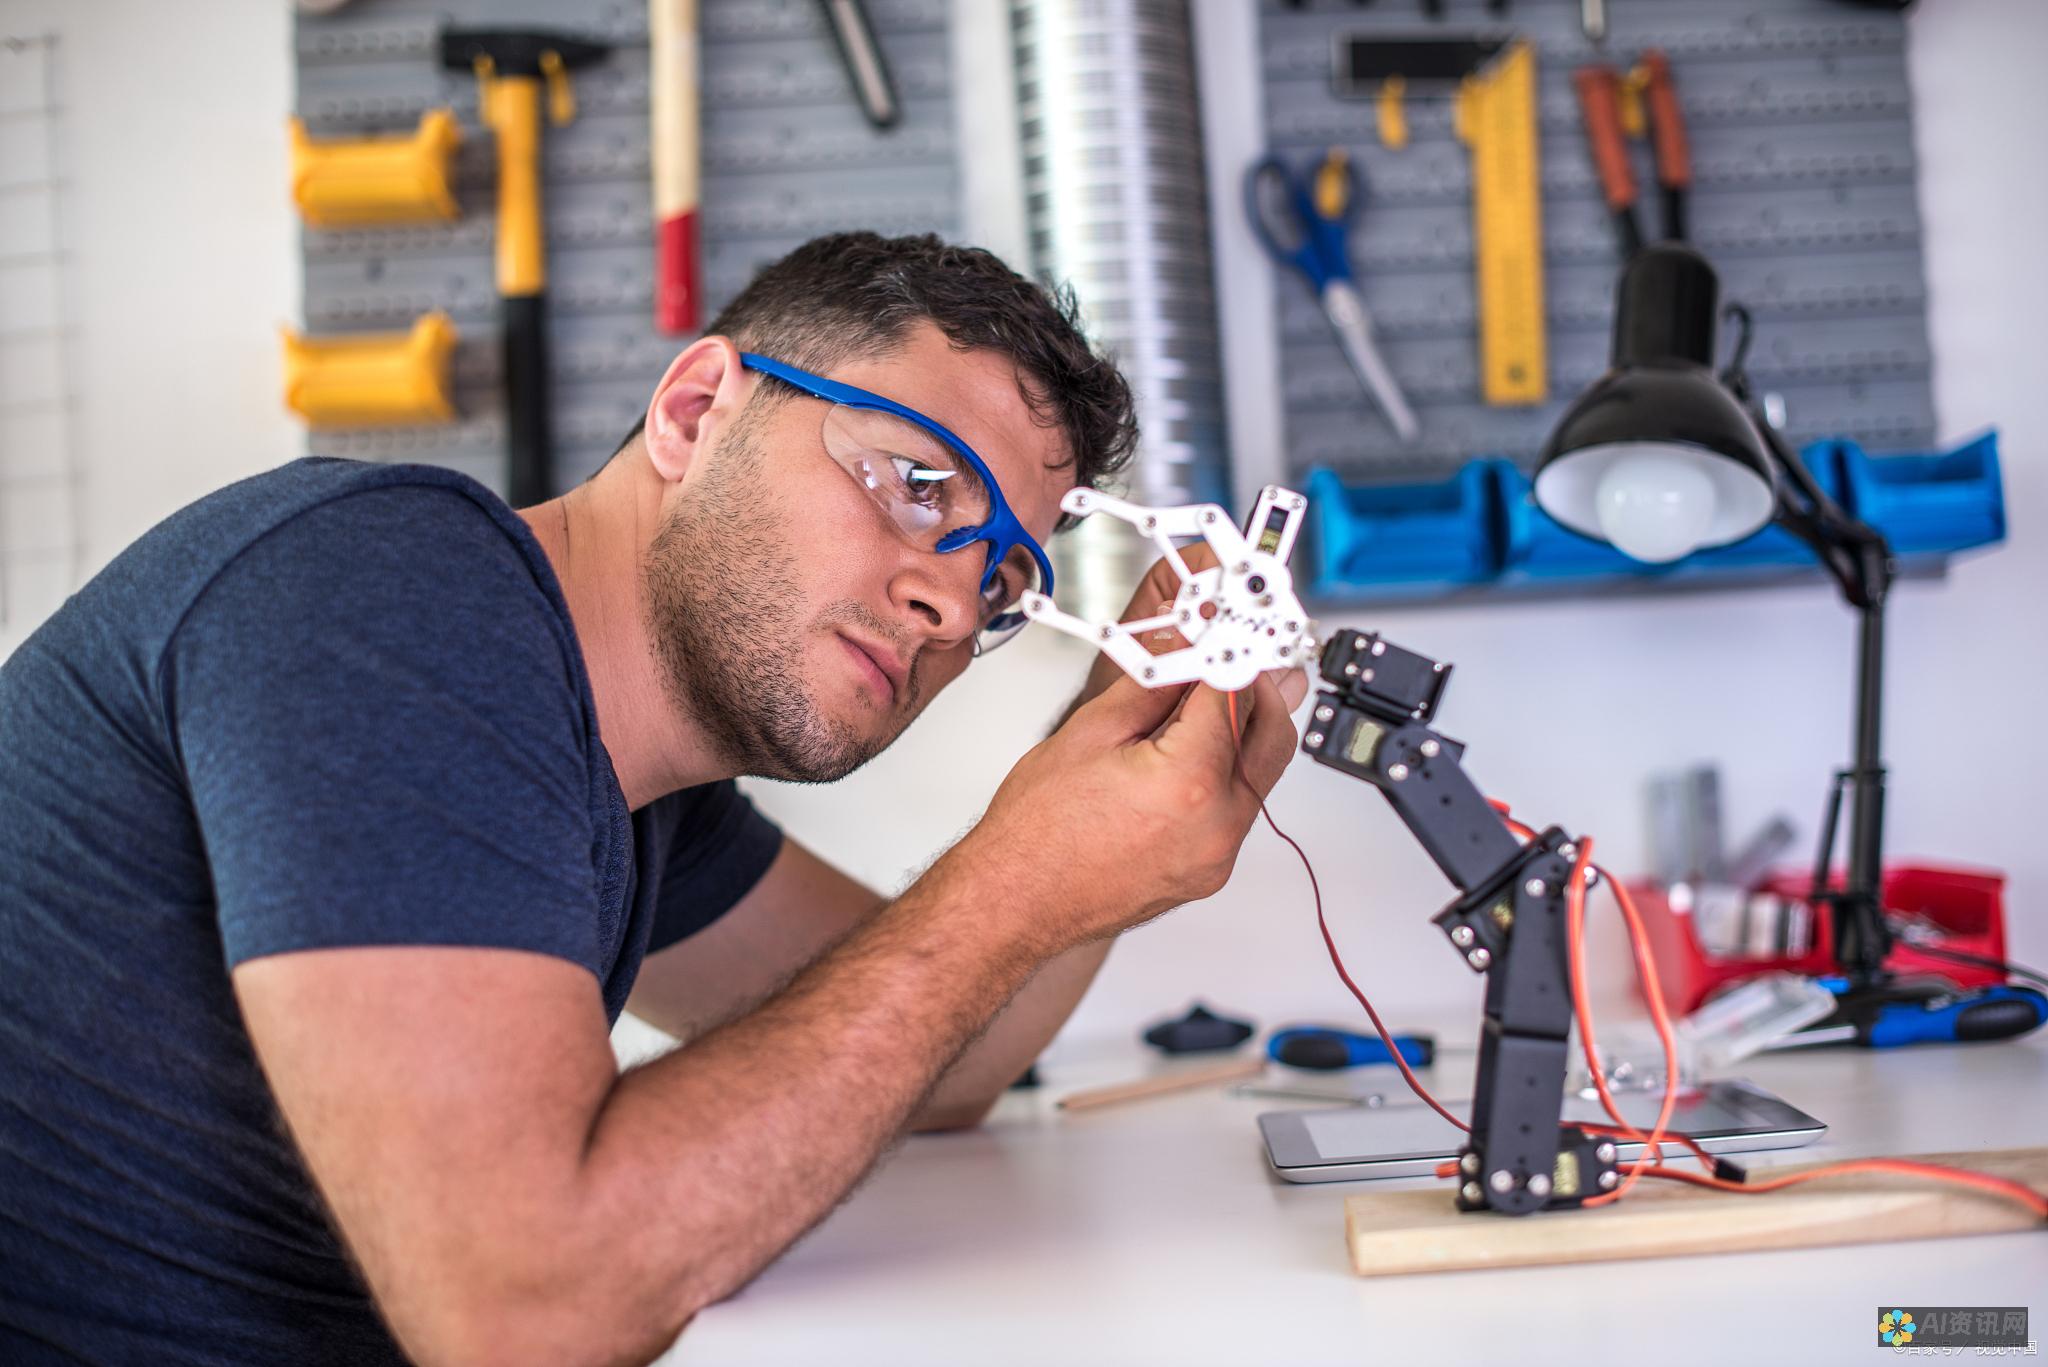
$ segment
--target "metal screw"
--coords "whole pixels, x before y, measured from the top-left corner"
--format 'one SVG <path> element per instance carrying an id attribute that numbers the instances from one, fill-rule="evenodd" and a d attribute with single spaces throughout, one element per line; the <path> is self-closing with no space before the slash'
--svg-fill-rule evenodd
<path id="1" fill-rule="evenodd" d="M 1568 860 L 1575 859 L 1577 853 L 1575 844 L 1570 843 L 1566 843 L 1561 845 L 1558 852 L 1560 856 Z"/>
<path id="2" fill-rule="evenodd" d="M 1347 676 L 1355 676 L 1359 674 L 1359 666 L 1354 662 L 1346 664 L 1344 671 Z"/>
<path id="3" fill-rule="evenodd" d="M 1545 896 L 1548 890 L 1542 879 L 1532 877 L 1524 884 L 1524 889 L 1530 896 L 1539 898 Z"/>
<path id="4" fill-rule="evenodd" d="M 1462 1173 L 1469 1177 L 1477 1176 L 1480 1169 L 1480 1160 L 1476 1152 L 1468 1151 L 1461 1156 L 1459 1167 Z"/>
<path id="5" fill-rule="evenodd" d="M 1602 1190 L 1611 1190 L 1618 1185 L 1618 1175 L 1610 1169 L 1601 1173 L 1598 1183 Z"/>
<path id="6" fill-rule="evenodd" d="M 1292 653 L 1292 648 L 1284 646 L 1279 648 L 1278 655 L 1282 658 L 1290 657 Z"/>
<path id="7" fill-rule="evenodd" d="M 1239 562 L 1234 568 L 1233 573 L 1242 575 L 1248 573 L 1250 568 L 1249 561 L 1244 562 Z"/>
<path id="8" fill-rule="evenodd" d="M 1539 1173 L 1531 1176 L 1526 1185 L 1529 1192 L 1539 1198 L 1547 1198 L 1551 1189 L 1551 1179 L 1546 1175 Z"/>
<path id="9" fill-rule="evenodd" d="M 1384 655 L 1386 649 L 1386 645 L 1384 641 L 1374 641 L 1371 652 L 1375 657 Z"/>
<path id="10" fill-rule="evenodd" d="M 1204 513 L 1202 519 L 1205 524 L 1212 524 L 1216 521 L 1217 515 L 1213 510 Z"/>
<path id="11" fill-rule="evenodd" d="M 1588 865 L 1585 871 L 1584 883 L 1587 888 L 1593 887 L 1599 880 L 1599 874 L 1592 866 Z"/>
<path id="12" fill-rule="evenodd" d="M 1100 639 L 1107 640 L 1111 639 L 1113 635 L 1112 627 L 1105 626 L 1100 629 Z"/>
<path id="13" fill-rule="evenodd" d="M 1317 707 L 1314 713 L 1315 720 L 1328 722 L 1334 715 L 1334 708 L 1325 705 Z"/>
<path id="14" fill-rule="evenodd" d="M 1293 620 L 1290 620 L 1285 623 L 1285 629 L 1291 633 L 1299 631 L 1299 623 Z"/>
<path id="15" fill-rule="evenodd" d="M 1325 738 L 1322 732 L 1312 731 L 1306 735 L 1305 739 L 1308 746 L 1312 748 L 1319 747 L 1323 742 Z"/>
<path id="16" fill-rule="evenodd" d="M 1469 925 L 1457 925 L 1450 930 L 1449 935 L 1453 944 L 1461 948 L 1466 948 L 1471 946 L 1476 938 L 1475 933 Z"/>
<path id="17" fill-rule="evenodd" d="M 1478 1205 L 1483 1203 L 1484 1193 L 1477 1182 L 1467 1182 L 1462 1187 L 1461 1194 L 1468 1205 Z"/>
<path id="18" fill-rule="evenodd" d="M 1153 678 L 1156 672 L 1154 668 L 1150 667 L 1146 667 L 1143 671 L 1143 677 L 1148 680 Z"/>
<path id="19" fill-rule="evenodd" d="M 1611 1142 L 1604 1141 L 1597 1146 L 1595 1153 L 1596 1159 L 1603 1164 L 1612 1164 L 1615 1160 L 1618 1152 L 1615 1145 Z"/>
<path id="20" fill-rule="evenodd" d="M 1437 741 L 1430 739 L 1422 742 L 1418 748 L 1424 758 L 1435 758 L 1440 752 L 1440 746 Z"/>
<path id="21" fill-rule="evenodd" d="M 1483 946 L 1471 950 L 1467 956 L 1469 964 L 1476 970 L 1484 971 L 1490 964 L 1491 960 L 1490 952 Z"/>
<path id="22" fill-rule="evenodd" d="M 1366 638 L 1361 636 L 1354 639 L 1353 646 L 1354 652 L 1361 652 L 1365 650 L 1368 643 Z"/>
<path id="23" fill-rule="evenodd" d="M 1178 619 L 1183 622 L 1191 621 L 1193 613 L 1190 610 L 1184 609 L 1178 613 Z"/>
<path id="24" fill-rule="evenodd" d="M 1494 1192 L 1504 1194 L 1513 1189 L 1515 1182 L 1511 1173 L 1504 1169 L 1499 1169 L 1490 1174 L 1488 1178 L 1488 1184 Z"/>
<path id="25" fill-rule="evenodd" d="M 1157 521 L 1156 517 L 1147 517 L 1144 524 L 1145 530 L 1150 531 L 1155 530 L 1157 526 Z"/>
<path id="26" fill-rule="evenodd" d="M 1375 677 L 1375 671 L 1371 669 L 1367 669 L 1362 671 L 1361 677 L 1363 682 L 1371 683 Z"/>
<path id="27" fill-rule="evenodd" d="M 1388 777 L 1395 782 L 1405 780 L 1409 773 L 1408 765 L 1400 763 L 1395 763 L 1388 768 Z"/>

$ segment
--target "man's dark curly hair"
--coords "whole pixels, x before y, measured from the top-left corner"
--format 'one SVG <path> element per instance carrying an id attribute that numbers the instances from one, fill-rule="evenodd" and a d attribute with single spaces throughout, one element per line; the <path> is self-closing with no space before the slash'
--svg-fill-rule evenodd
<path id="1" fill-rule="evenodd" d="M 903 343 L 913 326 L 929 320 L 960 350 L 984 349 L 1009 358 L 1016 366 L 1021 392 L 1040 424 L 1061 429 L 1074 469 L 1074 484 L 1099 487 L 1130 460 L 1139 435 L 1129 386 L 1114 364 L 1094 352 L 1079 328 L 1077 303 L 1068 287 L 1044 287 L 1020 275 L 987 250 L 946 243 L 933 234 L 887 238 L 871 232 L 849 232 L 814 238 L 763 270 L 705 329 L 731 338 L 742 351 L 757 351 L 820 374 L 849 359 L 887 354 Z"/>

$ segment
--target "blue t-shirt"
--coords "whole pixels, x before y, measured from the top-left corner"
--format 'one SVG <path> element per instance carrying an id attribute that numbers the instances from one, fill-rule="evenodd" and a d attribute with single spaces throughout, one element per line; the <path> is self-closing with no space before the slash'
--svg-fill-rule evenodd
<path id="1" fill-rule="evenodd" d="M 686 937 L 721 915 L 760 878 L 779 849 L 781 835 L 728 781 L 671 794 L 629 815 L 604 746 L 572 620 L 545 555 L 517 515 L 473 480 L 436 468 L 307 459 L 232 486 L 174 515 L 124 552 L 0 665 L 0 1361 L 376 1363 L 401 1360 L 282 1126 L 238 1012 L 228 971 L 248 958 L 337 945 L 503 946 L 562 957 L 590 969 L 616 1019 L 645 954 Z"/>

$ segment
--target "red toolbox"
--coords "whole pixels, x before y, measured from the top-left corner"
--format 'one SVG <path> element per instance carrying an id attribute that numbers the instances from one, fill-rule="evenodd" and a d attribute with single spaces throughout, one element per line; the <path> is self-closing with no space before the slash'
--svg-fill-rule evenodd
<path id="1" fill-rule="evenodd" d="M 1673 909 L 1665 886 L 1643 882 L 1629 884 L 1657 967 L 1667 1010 L 1675 1016 L 1689 1012 L 1721 987 L 1765 972 L 1786 971 L 1818 977 L 1841 971 L 1833 956 L 1831 907 L 1816 907 L 1811 948 L 1798 956 L 1715 958 L 1702 950 L 1690 913 Z M 1993 871 L 1933 865 L 1899 864 L 1885 868 L 1881 895 L 1887 912 L 1923 916 L 1948 933 L 1939 947 L 2003 962 L 2005 955 L 2003 901 L 2004 875 Z M 1998 970 L 1932 955 L 1903 940 L 1897 940 L 1885 965 L 1899 975 L 1936 974 L 1964 988 L 1997 984 L 2006 980 Z M 1772 875 L 1757 891 L 1803 904 L 1811 887 L 1812 873 L 1787 870 Z"/>

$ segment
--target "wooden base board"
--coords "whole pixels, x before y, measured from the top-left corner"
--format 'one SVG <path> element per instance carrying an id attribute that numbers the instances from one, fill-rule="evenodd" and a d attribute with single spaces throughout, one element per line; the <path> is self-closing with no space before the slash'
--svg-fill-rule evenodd
<path id="1" fill-rule="evenodd" d="M 1645 1176 L 1620 1202 L 1590 1210 L 1555 1210 L 1522 1217 L 1457 1211 L 1447 1182 L 1439 1189 L 1347 1196 L 1345 1203 L 1347 1240 L 1355 1272 L 1369 1276 L 1917 1239 L 2033 1229 L 2048 1235 L 2048 1225 L 2016 1202 L 1961 1186 L 1892 1174 L 1852 1174 L 1765 1194 L 1743 1196 Z M 1906 1156 L 2014 1179 L 2040 1190 L 2048 1189 L 2048 1147 Z M 1758 1179 L 1829 1165 L 1753 1169 Z M 1682 1162 L 1697 1171 L 1696 1159 Z"/>

